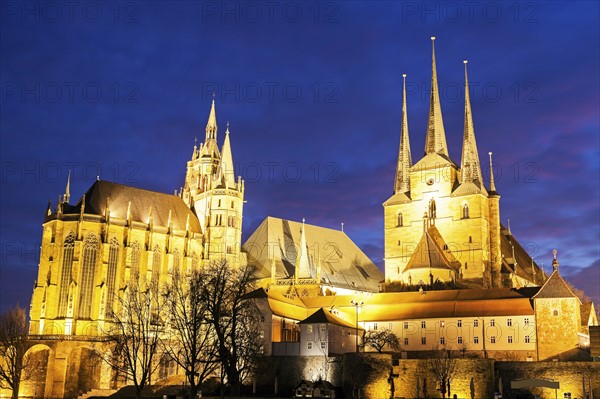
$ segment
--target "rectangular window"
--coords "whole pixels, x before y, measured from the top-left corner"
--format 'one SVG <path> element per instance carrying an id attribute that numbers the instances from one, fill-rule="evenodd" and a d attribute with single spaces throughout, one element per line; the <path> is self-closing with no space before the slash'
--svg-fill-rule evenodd
<path id="1" fill-rule="evenodd" d="M 490 319 L 490 326 L 493 327 L 495 326 L 495 319 Z"/>
<path id="2" fill-rule="evenodd" d="M 445 344 L 445 337 L 440 337 L 440 344 L 443 345 Z"/>
<path id="3" fill-rule="evenodd" d="M 513 336 L 508 336 L 508 343 L 511 344 L 513 343 Z"/>
<path id="4" fill-rule="evenodd" d="M 409 345 L 409 340 L 408 338 L 404 338 L 404 345 L 407 346 Z"/>
<path id="5" fill-rule="evenodd" d="M 421 328 L 424 329 L 426 328 L 426 321 L 421 321 Z"/>
<path id="6" fill-rule="evenodd" d="M 473 343 L 476 344 L 480 343 L 479 342 L 479 337 L 477 336 L 476 335 L 473 339 Z"/>
<path id="7" fill-rule="evenodd" d="M 320 331 L 321 333 L 325 333 L 326 331 L 326 325 L 324 324 L 320 324 Z"/>
<path id="8" fill-rule="evenodd" d="M 388 325 L 389 330 L 392 330 L 393 328 L 393 323 L 389 323 L 389 327 Z"/>
<path id="9" fill-rule="evenodd" d="M 377 330 L 378 328 L 378 327 L 377 323 L 373 323 L 373 330 Z"/>
<path id="10" fill-rule="evenodd" d="M 403 324 L 404 328 L 403 326 L 404 329 L 408 329 L 409 323 L 408 322 L 404 322 Z"/>
<path id="11" fill-rule="evenodd" d="M 425 345 L 426 343 L 426 337 L 421 337 L 421 341 L 422 345 Z"/>
<path id="12" fill-rule="evenodd" d="M 457 327 L 461 328 L 462 326 L 462 320 L 459 319 L 457 322 Z"/>
<path id="13" fill-rule="evenodd" d="M 512 319 L 510 318 L 508 319 L 507 320 L 507 326 L 510 326 L 508 327 L 512 326 Z"/>
<path id="14" fill-rule="evenodd" d="M 479 325 L 479 321 L 476 319 L 475 318 L 473 325 L 474 327 L 478 327 Z"/>
<path id="15" fill-rule="evenodd" d="M 444 320 L 440 321 L 440 328 L 443 328 L 445 326 L 445 322 L 443 321 Z"/>
<path id="16" fill-rule="evenodd" d="M 496 336 L 491 336 L 490 339 L 490 343 L 495 344 L 496 342 Z"/>
<path id="17" fill-rule="evenodd" d="M 529 318 L 525 317 L 527 318 L 524 318 L 524 325 L 527 326 L 529 325 Z"/>
<path id="18" fill-rule="evenodd" d="M 459 344 L 463 344 L 463 338 L 462 336 L 458 336 L 457 339 L 457 343 Z"/>
<path id="19" fill-rule="evenodd" d="M 308 350 L 312 350 L 312 341 L 308 341 L 307 344 L 307 348 Z"/>
<path id="20" fill-rule="evenodd" d="M 528 335 L 524 337 L 525 344 L 526 343 L 530 343 L 530 335 L 529 337 Z"/>
<path id="21" fill-rule="evenodd" d="M 322 350 L 326 349 L 326 343 L 325 341 L 321 341 L 320 345 Z"/>
<path id="22" fill-rule="evenodd" d="M 312 333 L 313 331 L 313 326 L 311 325 L 307 325 L 307 333 Z"/>

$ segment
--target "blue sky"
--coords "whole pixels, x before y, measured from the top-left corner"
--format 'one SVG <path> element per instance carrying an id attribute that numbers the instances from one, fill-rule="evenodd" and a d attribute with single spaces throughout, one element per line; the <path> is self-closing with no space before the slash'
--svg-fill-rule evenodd
<path id="1" fill-rule="evenodd" d="M 463 123 L 463 59 L 468 59 L 474 122 L 481 159 L 487 179 L 487 151 L 493 151 L 503 223 L 510 217 L 512 231 L 538 262 L 550 267 L 552 249 L 557 247 L 563 273 L 600 302 L 599 119 L 600 74 L 599 11 L 597 2 L 309 2 L 159 2 L 2 2 L 0 49 L 1 94 L 0 103 L 1 162 L 0 231 L 0 307 L 28 304 L 37 269 L 41 224 L 48 199 L 54 203 L 63 190 L 69 168 L 73 170 L 72 198 L 79 198 L 96 177 L 168 193 L 180 187 L 196 136 L 202 141 L 213 90 L 216 101 L 220 143 L 228 120 L 236 169 L 246 180 L 245 238 L 269 215 L 337 228 L 344 222 L 346 232 L 381 267 L 383 250 L 382 202 L 391 194 L 400 131 L 402 74 L 407 73 L 409 128 L 414 162 L 423 154 L 428 109 L 431 58 L 430 36 L 436 35 L 436 55 L 443 113 L 450 156 L 459 163 Z"/>

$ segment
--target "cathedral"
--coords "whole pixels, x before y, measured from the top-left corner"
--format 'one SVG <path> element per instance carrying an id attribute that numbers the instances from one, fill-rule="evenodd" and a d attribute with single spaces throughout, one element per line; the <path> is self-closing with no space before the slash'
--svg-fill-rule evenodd
<path id="1" fill-rule="evenodd" d="M 42 359 L 44 376 L 24 383 L 25 396 L 54 397 L 77 397 L 79 392 L 95 388 L 118 388 L 103 366 L 88 367 L 122 293 L 142 279 L 165 285 L 176 270 L 183 275 L 219 259 L 239 267 L 250 263 L 258 268 L 259 289 L 254 295 L 264 312 L 265 356 L 311 356 L 320 351 L 337 354 L 355 351 L 359 332 L 385 328 L 396 333 L 409 353 L 427 350 L 441 344 L 457 350 L 468 341 L 472 351 L 532 361 L 556 358 L 586 346 L 587 326 L 597 324 L 592 307 L 582 304 L 560 276 L 555 255 L 553 274 L 547 277 L 500 220 L 500 196 L 495 186 L 490 152 L 490 180 L 485 184 L 473 125 L 466 60 L 463 148 L 459 165 L 448 154 L 438 87 L 435 54 L 432 40 L 432 72 L 430 102 L 424 156 L 413 165 L 409 139 L 405 74 L 400 142 L 392 195 L 384 203 L 384 274 L 343 231 L 268 216 L 244 244 L 241 240 L 245 191 L 244 179 L 235 175 L 229 125 L 220 147 L 215 102 L 211 104 L 203 143 L 193 148 L 181 189 L 171 195 L 97 179 L 77 201 L 71 201 L 69 180 L 55 207 L 49 203 L 44 217 L 38 277 L 34 285 L 30 311 L 31 354 Z M 486 337 L 479 329 L 500 324 L 524 326 L 518 335 Z M 470 328 L 462 334 L 444 335 L 449 325 Z M 312 331 L 322 331 L 321 326 L 328 325 L 329 337 L 312 338 Z"/>

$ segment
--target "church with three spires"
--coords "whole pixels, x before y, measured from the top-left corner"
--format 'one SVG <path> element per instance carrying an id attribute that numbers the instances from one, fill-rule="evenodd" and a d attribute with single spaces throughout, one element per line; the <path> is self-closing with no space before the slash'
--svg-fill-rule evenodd
<path id="1" fill-rule="evenodd" d="M 431 285 L 436 281 L 468 287 L 520 287 L 540 285 L 545 279 L 543 272 L 512 235 L 500 222 L 500 196 L 495 187 L 492 163 L 492 152 L 489 153 L 490 169 L 489 186 L 485 187 L 476 140 L 472 114 L 466 60 L 464 62 L 465 86 L 464 128 L 460 166 L 449 157 L 439 93 L 434 44 L 432 36 L 432 71 L 430 101 L 424 156 L 413 165 L 409 139 L 406 92 L 405 86 L 403 96 L 401 136 L 393 195 L 384 202 L 385 272 L 386 282 L 400 282 L 407 285 Z"/>
<path id="2" fill-rule="evenodd" d="M 576 355 L 589 341 L 587 326 L 598 324 L 591 304 L 582 304 L 560 275 L 555 254 L 553 273 L 548 277 L 500 221 L 500 195 L 496 190 L 491 159 L 488 186 L 484 182 L 471 110 L 466 60 L 463 146 L 460 166 L 450 158 L 446 142 L 432 37 L 432 73 L 430 102 L 424 156 L 413 164 L 409 139 L 405 74 L 399 151 L 392 196 L 384 201 L 384 274 L 343 231 L 268 216 L 245 242 L 241 243 L 245 186 L 244 179 L 235 176 L 229 125 L 219 148 L 216 108 L 212 101 L 203 143 L 193 148 L 183 185 L 175 194 L 161 193 L 101 180 L 97 181 L 72 205 L 69 181 L 56 206 L 47 208 L 43 224 L 38 277 L 34 284 L 30 313 L 30 336 L 39 343 L 30 348 L 45 366 L 43 376 L 23 384 L 24 389 L 32 386 L 45 397 L 74 397 L 78 391 L 100 387 L 113 388 L 122 383 L 111 377 L 111 372 L 99 366 L 90 374 L 94 350 L 127 288 L 144 280 L 166 285 L 175 271 L 184 275 L 213 261 L 225 261 L 237 267 L 250 264 L 256 267 L 259 289 L 251 294 L 261 310 L 265 356 L 296 356 L 335 355 L 356 351 L 357 335 L 369 330 L 388 329 L 398 336 L 407 355 L 444 346 L 454 351 L 466 347 L 475 354 L 500 358 L 540 360 Z M 486 336 L 487 327 L 506 326 L 505 335 Z M 449 334 L 447 327 L 456 326 L 458 333 Z M 170 371 L 158 371 L 159 375 L 169 375 Z"/>

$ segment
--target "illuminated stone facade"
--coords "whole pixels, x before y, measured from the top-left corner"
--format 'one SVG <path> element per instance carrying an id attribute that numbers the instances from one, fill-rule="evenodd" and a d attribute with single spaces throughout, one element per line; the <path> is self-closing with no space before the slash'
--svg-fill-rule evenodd
<path id="1" fill-rule="evenodd" d="M 127 384 L 89 354 L 97 352 L 110 357 L 110 349 L 103 339 L 113 312 L 119 312 L 120 299 L 130 286 L 155 281 L 160 285 L 168 283 L 176 270 L 184 275 L 210 261 L 223 259 L 234 265 L 255 264 L 261 288 L 252 294 L 264 316 L 259 334 L 265 340 L 263 355 L 314 358 L 325 365 L 318 375 L 330 376 L 328 357 L 356 351 L 356 339 L 363 331 L 389 329 L 399 338 L 403 357 L 422 357 L 439 348 L 502 360 L 538 360 L 578 358 L 588 326 L 597 323 L 588 306 L 586 316 L 580 316 L 582 305 L 559 275 L 556 258 L 554 272 L 547 278 L 500 220 L 499 199 L 491 173 L 489 187 L 485 187 L 476 144 L 469 96 L 465 101 L 465 127 L 460 167 L 448 155 L 437 85 L 437 73 L 433 54 L 431 103 L 424 158 L 413 165 L 410 151 L 406 98 L 404 89 L 401 139 L 393 195 L 384 202 L 385 277 L 344 232 L 269 216 L 241 247 L 244 194 L 244 180 L 235 177 L 228 126 L 220 150 L 215 105 L 211 105 L 204 142 L 193 149 L 182 188 L 172 195 L 97 180 L 77 202 L 71 205 L 69 182 L 55 209 L 49 205 L 44 219 L 38 277 L 34 286 L 30 312 L 31 349 L 27 355 L 39 358 L 40 369 L 22 386 L 23 396 L 74 397 L 87 390 L 116 388 Z M 182 372 L 164 363 L 152 381 L 177 374 L 183 382 Z M 373 393 L 390 382 L 379 375 Z M 396 284 L 413 292 L 385 292 Z M 436 283 L 459 290 L 431 290 Z"/>
<path id="2" fill-rule="evenodd" d="M 500 223 L 499 195 L 496 190 L 491 172 L 489 189 L 485 187 L 480 162 L 472 117 L 466 66 L 465 60 L 465 108 L 462 158 L 459 166 L 449 157 L 439 95 L 435 56 L 432 52 L 432 78 L 429 116 L 424 157 L 413 165 L 409 141 L 406 91 L 404 87 L 400 144 L 393 195 L 384 202 L 385 268 L 386 282 L 399 282 L 409 285 L 432 285 L 436 281 L 467 286 L 491 287 L 539 285 L 543 279 L 541 270 Z"/>
<path id="3" fill-rule="evenodd" d="M 192 160 L 188 162 L 184 188 L 174 195 L 150 191 L 99 180 L 95 182 L 79 201 L 71 206 L 69 183 L 55 210 L 48 208 L 44 223 L 38 278 L 35 284 L 30 311 L 30 333 L 35 334 L 94 336 L 101 335 L 111 314 L 119 305 L 118 297 L 132 284 L 143 284 L 147 281 L 158 281 L 160 286 L 167 283 L 176 269 L 184 275 L 213 259 L 225 259 L 232 264 L 239 265 L 240 258 L 244 189 L 244 182 L 239 178 L 235 181 L 228 128 L 221 152 L 216 145 L 217 131 L 215 106 L 213 101 L 206 129 L 206 141 L 198 148 L 194 146 Z"/>

